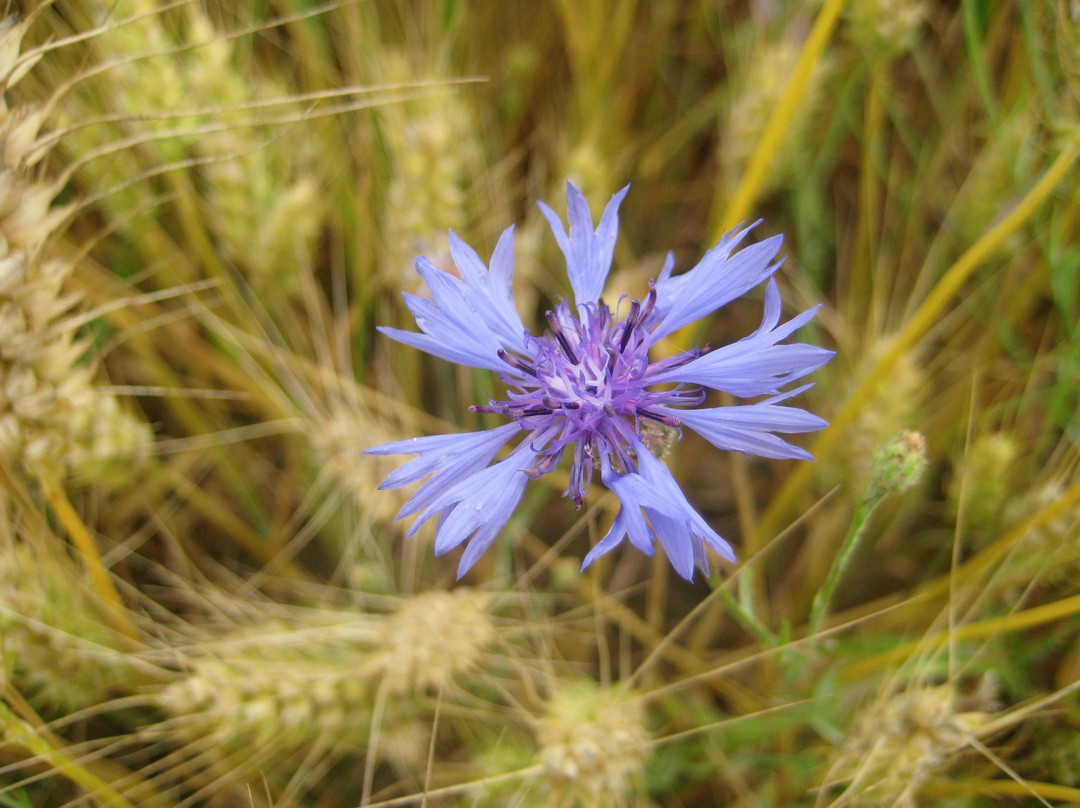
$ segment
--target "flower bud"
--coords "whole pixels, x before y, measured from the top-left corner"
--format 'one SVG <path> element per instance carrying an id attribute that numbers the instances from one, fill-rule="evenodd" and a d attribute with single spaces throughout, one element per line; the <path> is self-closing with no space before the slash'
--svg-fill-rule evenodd
<path id="1" fill-rule="evenodd" d="M 867 494 L 867 499 L 874 499 L 900 493 L 916 484 L 922 477 L 927 465 L 925 437 L 920 433 L 913 431 L 904 431 L 891 441 L 883 445 L 875 452 L 871 465 L 871 481 Z"/>

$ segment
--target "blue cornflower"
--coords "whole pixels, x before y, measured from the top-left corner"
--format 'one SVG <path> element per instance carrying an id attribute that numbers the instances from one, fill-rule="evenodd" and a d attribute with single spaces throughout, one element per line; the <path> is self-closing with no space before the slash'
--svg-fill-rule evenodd
<path id="1" fill-rule="evenodd" d="M 826 425 L 818 416 L 780 403 L 810 386 L 781 392 L 782 387 L 822 366 L 834 353 L 808 344 L 779 344 L 814 316 L 816 307 L 780 324 L 781 302 L 774 275 L 780 235 L 734 252 L 750 228 L 729 233 L 688 272 L 672 277 L 672 254 L 643 301 L 633 300 L 612 311 L 600 296 L 610 269 L 618 227 L 618 208 L 629 187 L 612 196 L 596 229 L 582 192 L 567 184 L 569 233 L 551 208 L 539 203 L 565 256 L 575 303 L 563 300 L 546 313 L 547 331 L 536 337 L 524 327 L 512 299 L 513 227 L 503 231 L 488 266 L 451 231 L 450 251 L 461 278 L 439 270 L 421 256 L 415 266 L 431 293 L 431 300 L 404 294 L 421 334 L 387 327 L 378 330 L 396 340 L 452 362 L 494 371 L 507 389 L 504 398 L 470 410 L 505 416 L 510 422 L 491 430 L 407 439 L 372 448 L 368 453 L 419 455 L 389 475 L 379 488 L 392 489 L 425 480 L 396 516 L 418 515 L 407 536 L 437 515 L 435 553 L 439 556 L 469 539 L 459 565 L 459 578 L 485 552 L 517 506 L 527 482 L 552 471 L 566 452 L 572 455 L 567 495 L 579 507 L 597 468 L 603 483 L 619 497 L 621 507 L 609 531 L 585 557 L 582 569 L 625 539 L 648 555 L 658 540 L 681 577 L 692 579 L 695 564 L 708 573 L 705 545 L 734 562 L 734 551 L 690 505 L 670 473 L 648 448 L 657 430 L 691 428 L 719 448 L 774 458 L 812 459 L 808 453 L 773 434 L 810 432 Z M 726 347 L 697 349 L 652 362 L 649 351 L 662 339 L 767 281 L 763 320 L 756 332 Z M 692 409 L 705 400 L 705 387 L 743 398 L 767 396 L 764 401 L 743 405 Z M 492 463 L 498 451 L 518 433 L 526 434 L 504 459 Z"/>

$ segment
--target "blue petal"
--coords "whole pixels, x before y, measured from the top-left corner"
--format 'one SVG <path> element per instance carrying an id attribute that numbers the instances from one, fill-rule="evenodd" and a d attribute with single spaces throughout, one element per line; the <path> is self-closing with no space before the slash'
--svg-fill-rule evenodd
<path id="1" fill-rule="evenodd" d="M 649 383 L 680 382 L 702 385 L 741 397 L 778 394 L 782 386 L 821 367 L 835 354 L 831 351 L 806 344 L 776 344 L 813 318 L 819 306 L 807 311 L 778 327 L 780 309 L 779 290 L 771 279 L 765 297 L 765 311 L 761 326 L 751 335 L 737 342 L 709 352 L 685 364 L 650 375 Z"/>
<path id="2" fill-rule="evenodd" d="M 490 369 L 500 373 L 509 367 L 497 356 L 502 345 L 498 337 L 480 320 L 475 306 L 468 303 L 461 290 L 461 282 L 436 269 L 423 257 L 417 260 L 417 270 L 432 291 L 433 301 L 406 293 L 402 296 L 422 333 L 409 332 L 389 327 L 378 327 L 379 331 L 390 338 L 448 361 L 469 366 Z"/>
<path id="3" fill-rule="evenodd" d="M 608 468 L 608 477 L 604 478 L 605 484 L 617 493 L 623 506 L 619 513 L 625 533 L 636 548 L 649 555 L 654 552 L 655 535 L 642 510 L 644 506 L 634 507 L 626 507 L 627 502 L 646 502 L 651 496 L 650 485 L 641 474 L 616 475 Z"/>
<path id="4" fill-rule="evenodd" d="M 678 418 L 682 424 L 694 430 L 720 449 L 741 452 L 776 459 L 813 459 L 812 455 L 800 448 L 789 444 L 772 433 L 803 433 L 818 430 L 827 425 L 824 420 L 804 410 L 767 403 L 702 409 L 681 410 L 660 406 L 653 407 L 656 411 Z"/>
<path id="5" fill-rule="evenodd" d="M 500 346 L 483 342 L 476 333 L 461 333 L 456 326 L 445 323 L 437 323 L 427 320 L 421 325 L 418 319 L 418 325 L 429 333 L 419 333 L 383 326 L 376 327 L 378 331 L 393 340 L 453 363 L 500 372 L 512 372 L 507 364 L 498 358 L 497 351 Z"/>
<path id="6" fill-rule="evenodd" d="M 602 293 L 611 264 L 618 231 L 618 209 L 630 186 L 625 187 L 612 196 L 595 231 L 587 202 L 578 188 L 567 182 L 567 216 L 569 224 L 569 236 L 557 214 L 543 202 L 538 203 L 566 259 L 568 273 L 577 306 L 596 302 Z"/>
<path id="7" fill-rule="evenodd" d="M 669 279 L 674 268 L 675 262 L 675 257 L 673 252 L 669 251 L 666 256 L 664 264 L 659 274 L 657 282 L 666 281 Z"/>
<path id="8" fill-rule="evenodd" d="M 644 445 L 639 443 L 635 448 L 638 457 L 639 471 L 650 486 L 651 492 L 659 498 L 660 504 L 651 506 L 648 512 L 655 511 L 680 520 L 685 524 L 696 546 L 703 540 L 715 551 L 733 563 L 737 559 L 730 544 L 712 530 L 686 499 L 680 488 L 666 467 L 648 451 Z"/>
<path id="9" fill-rule="evenodd" d="M 489 464 L 499 450 L 521 427 L 516 423 L 510 423 L 494 429 L 468 433 L 421 437 L 385 444 L 368 449 L 365 453 L 374 455 L 415 454 L 420 455 L 390 474 L 379 487 L 383 489 L 394 489 L 417 482 L 430 474 L 431 476 L 402 507 L 395 519 L 401 519 L 427 506 L 457 481 L 475 473 Z"/>
<path id="10" fill-rule="evenodd" d="M 503 346 L 521 352 L 524 347 L 524 326 L 514 304 L 512 293 L 512 281 L 514 261 L 513 250 L 513 226 L 503 232 L 494 250 L 489 271 L 475 251 L 452 231 L 449 235 L 449 243 L 453 260 L 465 280 L 466 292 L 473 297 L 484 322 L 491 331 L 498 336 Z"/>
<path id="11" fill-rule="evenodd" d="M 459 578 L 469 569 L 490 545 L 512 514 L 521 497 L 528 478 L 523 472 L 534 466 L 537 454 L 529 449 L 527 441 L 519 445 L 509 457 L 493 465 L 465 476 L 433 499 L 418 517 L 409 534 L 413 534 L 419 526 L 433 516 L 439 516 L 435 542 L 435 555 L 442 555 L 471 537 L 457 572 Z"/>
<path id="12" fill-rule="evenodd" d="M 656 284 L 657 302 L 653 316 L 656 325 L 650 338 L 653 343 L 689 324 L 713 312 L 768 279 L 781 264 L 772 262 L 781 247 L 782 237 L 778 235 L 744 249 L 732 255 L 734 248 L 743 240 L 750 228 L 728 233 L 714 248 L 707 252 L 696 266 L 682 275 L 671 277 L 669 270 L 661 275 Z"/>
<path id="13" fill-rule="evenodd" d="M 707 572 L 706 545 L 733 562 L 735 555 L 730 545 L 712 529 L 690 505 L 667 469 L 638 440 L 634 447 L 638 460 L 638 472 L 622 474 L 614 472 L 606 458 L 602 458 L 602 477 L 605 483 L 620 498 L 621 508 L 610 530 L 585 558 L 583 569 L 600 556 L 612 549 L 628 536 L 634 545 L 651 555 L 653 542 L 659 541 L 680 576 L 692 581 L 695 564 Z"/>
<path id="14" fill-rule="evenodd" d="M 492 269 L 488 269 L 474 251 L 451 231 L 449 238 L 452 257 L 462 276 L 462 280 L 438 269 L 422 256 L 416 260 L 416 270 L 430 290 L 432 301 L 405 293 L 405 302 L 422 333 L 407 332 L 400 329 L 381 327 L 380 332 L 402 343 L 455 363 L 513 374 L 513 370 L 497 356 L 502 348 L 520 352 L 525 350 L 524 328 L 514 306 L 511 288 L 513 269 L 513 228 L 508 228 L 501 236 L 492 257 Z"/>
<path id="15" fill-rule="evenodd" d="M 686 580 L 692 580 L 695 563 L 695 543 L 686 524 L 679 520 L 671 518 L 652 508 L 649 513 L 650 520 L 660 543 L 677 573 Z M 707 568 L 704 573 L 709 574 Z"/>
<path id="16" fill-rule="evenodd" d="M 608 532 L 590 551 L 585 557 L 581 567 L 582 572 L 598 558 L 616 547 L 628 535 L 627 515 L 629 511 L 621 508 Z M 654 552 L 651 539 L 638 548 L 648 555 L 652 555 Z"/>

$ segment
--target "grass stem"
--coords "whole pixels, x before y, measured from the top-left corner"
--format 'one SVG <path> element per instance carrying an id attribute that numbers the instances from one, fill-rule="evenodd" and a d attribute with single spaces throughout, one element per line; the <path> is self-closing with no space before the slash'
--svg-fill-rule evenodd
<path id="1" fill-rule="evenodd" d="M 847 534 L 822 587 L 816 594 L 812 604 L 809 621 L 808 636 L 813 636 L 820 630 L 842 575 L 846 571 L 860 544 L 871 516 L 884 498 L 884 493 L 864 497 L 856 508 Z"/>
<path id="2" fill-rule="evenodd" d="M 815 441 L 810 451 L 821 461 L 835 449 L 847 430 L 877 391 L 879 386 L 894 369 L 902 356 L 922 339 L 941 315 L 947 305 L 982 262 L 1033 216 L 1036 211 L 1065 177 L 1080 155 L 1080 128 L 1065 148 L 1024 198 L 957 259 L 906 323 L 887 350 L 848 398 L 841 409 Z M 758 524 L 759 534 L 766 536 L 776 533 L 779 525 L 789 514 L 813 474 L 813 465 L 803 463 L 791 473 L 769 505 Z"/>
<path id="3" fill-rule="evenodd" d="M 138 632 L 128 616 L 122 600 L 87 529 L 78 515 L 60 484 L 43 476 L 41 480 L 43 490 L 50 505 L 82 557 L 93 587 L 106 606 L 106 614 L 116 629 L 131 639 L 137 638 Z"/>

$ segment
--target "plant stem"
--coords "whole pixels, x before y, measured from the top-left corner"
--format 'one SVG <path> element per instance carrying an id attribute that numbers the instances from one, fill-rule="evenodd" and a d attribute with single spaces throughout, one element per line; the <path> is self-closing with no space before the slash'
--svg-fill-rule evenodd
<path id="1" fill-rule="evenodd" d="M 81 788 L 96 801 L 111 808 L 134 808 L 136 807 L 111 785 L 92 772 L 80 765 L 68 755 L 52 746 L 41 734 L 30 727 L 15 714 L 4 701 L 0 701 L 0 726 L 3 730 L 4 737 L 12 744 L 23 748 L 37 759 L 46 763 L 67 779 Z"/>
<path id="2" fill-rule="evenodd" d="M 722 587 L 719 591 L 719 597 L 729 609 L 741 625 L 747 629 L 761 641 L 770 646 L 775 647 L 780 644 L 778 636 L 762 625 L 752 612 L 745 608 L 733 594 Z"/>
<path id="3" fill-rule="evenodd" d="M 819 631 L 841 577 L 849 565 L 863 537 L 870 517 L 885 497 L 885 493 L 876 493 L 868 496 L 861 500 L 857 507 L 847 534 L 836 558 L 822 587 L 814 598 L 809 621 L 808 636 L 812 636 Z"/>
<path id="4" fill-rule="evenodd" d="M 61 485 L 43 477 L 41 481 L 46 498 L 64 527 L 72 542 L 81 554 L 93 587 L 107 607 L 107 613 L 117 630 L 133 640 L 139 635 L 127 613 L 121 598 L 87 529 L 71 504 Z"/>

